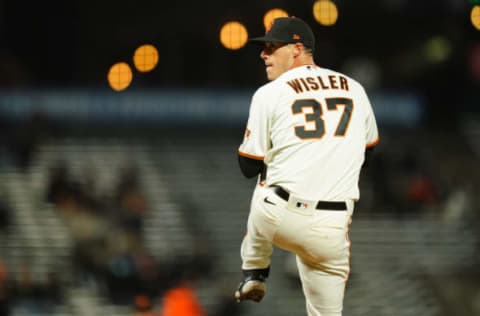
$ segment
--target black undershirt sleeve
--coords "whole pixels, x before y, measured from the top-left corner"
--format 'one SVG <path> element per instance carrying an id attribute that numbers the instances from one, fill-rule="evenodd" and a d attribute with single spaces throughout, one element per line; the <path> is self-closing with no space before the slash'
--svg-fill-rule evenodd
<path id="1" fill-rule="evenodd" d="M 373 153 L 374 147 L 370 147 L 365 150 L 365 155 L 364 164 L 363 162 L 362 168 L 369 168 L 367 167 L 371 164 Z"/>
<path id="2" fill-rule="evenodd" d="M 262 172 L 264 167 L 264 165 L 263 160 L 257 160 L 238 155 L 238 160 L 240 169 L 243 175 L 248 178 L 252 178 L 256 176 Z"/>

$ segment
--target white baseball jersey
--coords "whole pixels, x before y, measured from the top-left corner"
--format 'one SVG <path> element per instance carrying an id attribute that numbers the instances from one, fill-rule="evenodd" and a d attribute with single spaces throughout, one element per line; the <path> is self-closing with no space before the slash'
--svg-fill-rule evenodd
<path id="1" fill-rule="evenodd" d="M 378 142 L 378 130 L 369 99 L 362 86 L 352 78 L 331 70 L 312 65 L 299 67 L 289 70 L 276 79 L 259 88 L 252 98 L 245 137 L 239 148 L 239 155 L 263 161 L 267 167 L 266 185 L 280 185 L 295 195 L 314 200 L 339 201 L 350 199 L 359 200 L 358 181 L 366 147 L 373 146 Z"/>

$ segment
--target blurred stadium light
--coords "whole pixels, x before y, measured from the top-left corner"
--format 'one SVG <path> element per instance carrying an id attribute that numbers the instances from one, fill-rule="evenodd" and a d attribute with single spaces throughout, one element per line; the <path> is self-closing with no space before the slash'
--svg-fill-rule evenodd
<path id="1" fill-rule="evenodd" d="M 132 70 L 128 64 L 124 62 L 120 62 L 111 66 L 108 73 L 107 78 L 109 84 L 112 89 L 116 91 L 121 91 L 127 89 L 130 84 L 132 80 L 133 76 Z"/>
<path id="2" fill-rule="evenodd" d="M 143 72 L 148 72 L 154 69 L 158 62 L 159 58 L 159 54 L 157 48 L 153 45 L 149 44 L 145 44 L 137 48 L 134 53 L 133 60 L 135 66 L 138 71 Z"/>
<path id="3" fill-rule="evenodd" d="M 472 7 L 471 14 L 470 16 L 472 25 L 478 30 L 480 30 L 480 5 L 475 5 L 477 6 Z"/>
<path id="4" fill-rule="evenodd" d="M 237 21 L 232 21 L 225 23 L 222 27 L 220 31 L 220 41 L 224 47 L 230 50 L 237 50 L 241 48 L 246 44 L 248 37 L 248 32 L 245 26 L 241 23 Z"/>
<path id="5" fill-rule="evenodd" d="M 268 30 L 272 23 L 274 19 L 278 18 L 279 17 L 288 17 L 288 13 L 284 10 L 279 8 L 275 8 L 268 11 L 267 11 L 265 15 L 264 14 L 263 23 L 266 31 L 267 30 Z"/>
<path id="6" fill-rule="evenodd" d="M 437 63 L 444 62 L 450 57 L 452 50 L 451 44 L 450 44 L 449 40 L 442 36 L 436 36 L 427 41 L 425 45 L 425 49 L 424 49 L 427 60 L 432 63 Z"/>
<path id="7" fill-rule="evenodd" d="M 330 26 L 334 25 L 337 21 L 338 17 L 338 9 L 336 5 L 333 1 L 327 0 L 319 0 L 314 3 L 313 8 L 313 15 L 316 21 L 322 25 L 326 26 Z"/>

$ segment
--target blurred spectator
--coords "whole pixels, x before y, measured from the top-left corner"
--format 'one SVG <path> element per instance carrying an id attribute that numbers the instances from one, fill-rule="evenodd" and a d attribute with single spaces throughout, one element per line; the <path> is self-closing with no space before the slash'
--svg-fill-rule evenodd
<path id="1" fill-rule="evenodd" d="M 131 188 L 133 189 L 124 192 L 120 198 L 120 205 L 122 213 L 123 221 L 123 227 L 136 236 L 140 236 L 143 230 L 143 224 L 145 213 L 147 210 L 147 202 L 144 195 L 139 188 Z"/>
<path id="2" fill-rule="evenodd" d="M 165 271 L 160 271 L 160 265 L 156 261 L 154 257 L 145 251 L 139 251 L 133 255 L 133 261 L 137 277 L 139 281 L 141 291 L 150 295 L 155 295 L 159 292 L 164 290 L 164 285 Z"/>
<path id="3" fill-rule="evenodd" d="M 109 297 L 112 301 L 118 304 L 125 304 L 129 302 L 139 293 L 143 293 L 151 297 L 157 295 L 164 290 L 169 282 L 167 277 L 168 269 L 161 269 L 161 267 L 154 257 L 142 249 L 135 250 L 131 249 L 111 256 L 105 271 L 105 282 Z"/>
<path id="4" fill-rule="evenodd" d="M 110 255 L 107 249 L 107 241 L 108 235 L 111 231 L 111 225 L 105 220 L 92 211 L 77 205 L 74 207 L 63 211 L 64 217 L 72 235 L 74 242 L 74 251 L 73 262 L 78 269 L 93 275 L 101 275 L 103 274 Z"/>
<path id="5" fill-rule="evenodd" d="M 47 201 L 56 205 L 57 207 L 64 208 L 69 205 L 76 199 L 79 192 L 79 188 L 77 184 L 71 179 L 68 172 L 68 168 L 67 164 L 63 161 L 59 161 L 50 167 L 48 185 L 46 199 Z"/>
<path id="6" fill-rule="evenodd" d="M 157 262 L 146 250 L 143 243 L 143 220 L 148 208 L 147 201 L 139 183 L 138 172 L 135 167 L 131 166 L 122 169 L 119 177 L 119 182 L 116 187 L 106 191 L 114 191 L 113 196 L 99 193 L 95 184 L 95 165 L 90 165 L 82 175 L 82 179 L 72 178 L 68 171 L 68 165 L 61 163 L 51 169 L 47 199 L 56 205 L 72 235 L 74 243 L 73 261 L 82 282 L 85 275 L 87 281 L 93 279 L 104 284 L 112 302 L 120 304 L 129 304 L 137 293 L 142 292 L 151 295 L 156 294 L 161 288 L 158 283 L 161 276 Z"/>
<path id="7" fill-rule="evenodd" d="M 86 169 L 84 173 L 82 173 L 82 179 L 73 178 L 69 173 L 69 168 L 65 161 L 58 161 L 51 166 L 49 172 L 49 178 L 46 199 L 49 202 L 54 204 L 61 209 L 67 209 L 80 206 L 95 212 L 99 211 L 102 206 L 96 199 L 95 187 L 93 182 L 94 174 L 94 169 Z"/>
<path id="8" fill-rule="evenodd" d="M 50 169 L 49 180 L 46 197 L 47 201 L 54 204 L 68 227 L 74 242 L 73 257 L 75 268 L 94 275 L 102 274 L 109 255 L 106 248 L 107 244 L 107 238 L 111 231 L 112 224 L 98 211 L 86 196 L 89 194 L 77 179 L 73 179 L 69 174 L 68 165 L 63 161 L 54 164 Z M 76 275 L 83 275 L 79 273 Z"/>
<path id="9" fill-rule="evenodd" d="M 140 239 L 143 229 L 143 223 L 145 215 L 148 210 L 148 203 L 144 193 L 143 194 L 139 179 L 139 174 L 137 169 L 132 165 L 121 169 L 121 172 L 117 186 L 115 196 L 115 201 L 119 208 L 122 226 L 135 237 Z"/>
<path id="10" fill-rule="evenodd" d="M 110 258 L 105 271 L 105 278 L 107 293 L 112 302 L 122 305 L 129 304 L 135 296 L 140 290 L 139 284 L 136 276 L 135 269 L 132 257 L 127 254 L 119 254 Z"/>
<path id="11" fill-rule="evenodd" d="M 116 194 L 117 200 L 120 200 L 124 193 L 133 189 L 138 189 L 139 185 L 140 185 L 139 180 L 139 174 L 137 168 L 132 164 L 130 164 L 121 168 L 120 167 L 120 172 L 116 189 Z"/>
<path id="12" fill-rule="evenodd" d="M 104 215 L 105 210 L 108 206 L 109 199 L 104 194 L 100 189 L 98 185 L 99 174 L 96 168 L 95 164 L 86 162 L 84 166 L 82 171 L 80 172 L 81 178 L 75 178 L 70 180 L 75 188 L 76 197 L 79 203 L 85 207 L 97 213 L 102 213 L 99 215 Z"/>

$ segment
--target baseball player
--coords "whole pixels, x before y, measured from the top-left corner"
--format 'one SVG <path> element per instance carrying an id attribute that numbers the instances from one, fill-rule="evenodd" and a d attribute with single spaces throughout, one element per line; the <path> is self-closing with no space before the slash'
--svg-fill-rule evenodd
<path id="1" fill-rule="evenodd" d="M 349 272 L 349 247 L 348 231 L 355 203 L 359 198 L 359 174 L 369 148 L 373 148 L 379 140 L 376 122 L 367 94 L 360 84 L 346 75 L 315 65 L 313 55 L 315 40 L 311 28 L 301 19 L 294 17 L 276 18 L 264 37 L 250 39 L 263 45 L 260 57 L 264 61 L 269 82 L 258 89 L 251 100 L 249 116 L 243 141 L 239 148 L 239 163 L 242 173 L 249 178 L 257 176 L 259 180 L 252 197 L 246 233 L 241 246 L 243 279 L 235 293 L 237 301 L 250 300 L 258 302 L 264 297 L 274 245 L 295 254 L 299 273 L 306 301 L 306 309 L 309 316 L 325 316 L 342 315 L 344 291 Z"/>

